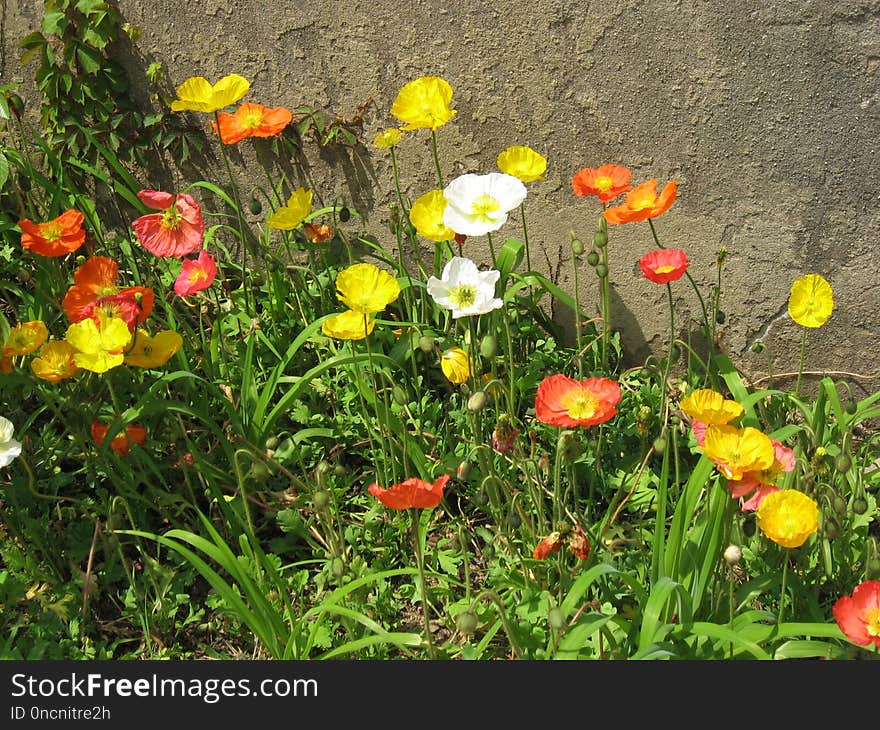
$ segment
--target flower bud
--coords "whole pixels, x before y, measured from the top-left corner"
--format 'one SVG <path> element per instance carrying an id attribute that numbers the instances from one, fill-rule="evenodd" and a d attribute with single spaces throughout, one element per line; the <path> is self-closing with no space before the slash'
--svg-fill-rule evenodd
<path id="1" fill-rule="evenodd" d="M 399 385 L 395 385 L 392 389 L 392 398 L 398 405 L 405 406 L 409 403 L 409 399 L 407 395 L 405 390 Z"/>
<path id="2" fill-rule="evenodd" d="M 751 351 L 755 353 L 759 353 L 763 352 L 766 348 L 765 343 L 757 341 L 750 347 Z"/>
<path id="3" fill-rule="evenodd" d="M 845 410 L 848 415 L 853 415 L 857 412 L 858 408 L 858 403 L 854 400 L 848 400 L 845 405 Z"/>
<path id="4" fill-rule="evenodd" d="M 252 197 L 249 201 L 248 205 L 250 212 L 254 215 L 259 215 L 262 211 L 263 207 L 260 201 L 256 197 Z"/>
<path id="5" fill-rule="evenodd" d="M 345 571 L 345 564 L 341 557 L 335 557 L 331 562 L 331 569 L 332 573 L 336 578 L 340 578 L 344 575 Z"/>
<path id="6" fill-rule="evenodd" d="M 737 565 L 742 560 L 742 550 L 738 545 L 732 544 L 723 551 L 723 556 L 728 565 L 733 566 Z"/>
<path id="7" fill-rule="evenodd" d="M 571 248 L 574 255 L 578 256 L 582 255 L 585 249 L 582 241 L 576 237 L 571 240 Z"/>
<path id="8" fill-rule="evenodd" d="M 548 611 L 548 623 L 554 631 L 559 631 L 563 629 L 565 625 L 565 617 L 563 611 L 557 606 L 555 606 Z"/>
<path id="9" fill-rule="evenodd" d="M 866 513 L 868 509 L 868 503 L 864 497 L 855 497 L 852 501 L 852 510 L 854 514 L 862 515 Z"/>
<path id="10" fill-rule="evenodd" d="M 666 449 L 667 443 L 665 438 L 659 437 L 655 438 L 652 444 L 652 447 L 655 453 L 662 455 Z"/>
<path id="11" fill-rule="evenodd" d="M 604 248 L 607 244 L 608 238 L 606 232 L 600 230 L 594 235 L 593 240 L 593 245 L 598 248 Z"/>
<path id="12" fill-rule="evenodd" d="M 718 310 L 715 315 L 715 320 L 717 324 L 724 324 L 726 320 L 726 314 L 723 310 Z"/>
<path id="13" fill-rule="evenodd" d="M 476 413 L 483 409 L 486 405 L 488 401 L 488 397 L 485 391 L 481 390 L 478 390 L 472 393 L 467 403 L 467 409 L 471 412 Z"/>
<path id="14" fill-rule="evenodd" d="M 600 232 L 607 233 L 607 222 L 604 216 L 605 215 L 601 215 L 598 220 L 598 231 Z"/>
<path id="15" fill-rule="evenodd" d="M 840 533 L 840 528 L 839 524 L 835 518 L 828 515 L 825 519 L 823 529 L 825 537 L 830 540 L 836 539 Z"/>
<path id="16" fill-rule="evenodd" d="M 852 460 L 848 453 L 842 452 L 835 458 L 835 470 L 839 473 L 844 474 L 852 467 Z"/>
<path id="17" fill-rule="evenodd" d="M 568 462 L 572 462 L 576 459 L 583 453 L 583 449 L 574 432 L 570 430 L 565 430 L 560 435 L 558 440 L 557 447 L 561 450 L 563 459 Z"/>
<path id="18" fill-rule="evenodd" d="M 590 266 L 594 267 L 598 265 L 599 261 L 599 256 L 597 252 L 591 251 L 587 257 L 587 262 Z"/>
<path id="19" fill-rule="evenodd" d="M 472 467 L 471 463 L 467 460 L 463 460 L 459 465 L 457 469 L 457 477 L 460 481 L 467 482 L 471 473 Z"/>
<path id="20" fill-rule="evenodd" d="M 480 352 L 483 357 L 487 359 L 491 359 L 495 357 L 498 349 L 497 343 L 497 339 L 493 334 L 488 334 L 483 337 L 480 346 Z"/>
<path id="21" fill-rule="evenodd" d="M 346 222 L 351 218 L 351 213 L 348 207 L 344 206 L 339 209 L 338 213 L 338 217 L 341 222 Z"/>
<path id="22" fill-rule="evenodd" d="M 595 268 L 596 273 L 599 278 L 606 278 L 608 275 L 608 266 L 603 263 L 599 263 Z"/>
<path id="23" fill-rule="evenodd" d="M 435 342 L 434 338 L 428 335 L 424 335 L 419 338 L 418 343 L 419 348 L 426 354 L 431 354 L 433 351 Z"/>
<path id="24" fill-rule="evenodd" d="M 460 612 L 456 618 L 456 625 L 458 629 L 463 635 L 467 636 L 473 633 L 479 625 L 479 619 L 473 611 L 467 610 L 467 611 Z"/>
<path id="25" fill-rule="evenodd" d="M 325 490 L 318 490 L 313 494 L 312 501 L 313 507 L 317 510 L 322 511 L 327 508 L 330 501 L 330 494 Z"/>
<path id="26" fill-rule="evenodd" d="M 832 500 L 832 507 L 834 511 L 838 514 L 842 515 L 846 513 L 847 509 L 847 504 L 846 500 L 839 495 L 835 494 Z"/>

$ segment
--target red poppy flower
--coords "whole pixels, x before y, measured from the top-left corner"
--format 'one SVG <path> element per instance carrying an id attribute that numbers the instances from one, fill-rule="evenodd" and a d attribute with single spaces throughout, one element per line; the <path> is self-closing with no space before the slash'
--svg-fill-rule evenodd
<path id="1" fill-rule="evenodd" d="M 368 491 L 384 505 L 390 508 L 400 510 L 411 508 L 432 508 L 437 506 L 443 497 L 443 490 L 451 475 L 443 475 L 432 483 L 427 482 L 417 478 L 408 479 L 387 489 L 383 489 L 376 483 L 369 485 Z"/>
<path id="2" fill-rule="evenodd" d="M 654 283 L 663 284 L 676 280 L 682 277 L 689 265 L 685 252 L 679 249 L 666 248 L 651 251 L 640 258 L 639 265 L 645 277 Z"/>
<path id="3" fill-rule="evenodd" d="M 880 580 L 866 580 L 856 587 L 851 596 L 844 596 L 837 600 L 832 609 L 836 622 L 843 633 L 854 643 L 865 646 L 872 644 L 880 648 Z"/>
<path id="4" fill-rule="evenodd" d="M 122 318 L 133 328 L 135 324 L 143 323 L 152 311 L 154 300 L 154 291 L 147 287 L 134 286 L 120 289 L 117 285 L 118 271 L 118 264 L 108 257 L 93 256 L 74 271 L 74 283 L 68 290 L 61 304 L 72 323 L 76 323 L 89 317 L 96 317 L 101 313 Z"/>
<path id="5" fill-rule="evenodd" d="M 675 200 L 677 188 L 675 180 L 668 182 L 659 196 L 657 194 L 657 182 L 654 178 L 627 192 L 624 204 L 607 209 L 602 213 L 608 223 L 618 224 L 641 221 L 659 216 L 667 210 Z"/>
<path id="6" fill-rule="evenodd" d="M 121 456 L 128 456 L 132 443 L 142 447 L 146 443 L 147 434 L 146 429 L 140 425 L 130 424 L 125 427 L 124 431 L 117 434 L 110 443 L 110 447 L 113 452 Z M 98 446 L 102 445 L 109 429 L 109 424 L 103 423 L 96 420 L 91 424 L 91 434 L 93 439 Z"/>
<path id="7" fill-rule="evenodd" d="M 532 557 L 536 559 L 543 560 L 547 558 L 551 553 L 560 551 L 562 545 L 562 537 L 559 531 L 554 531 L 542 539 L 540 543 L 534 549 Z"/>
<path id="8" fill-rule="evenodd" d="M 265 138 L 279 135 L 292 120 L 292 113 L 284 107 L 279 107 L 272 109 L 257 103 L 242 103 L 234 113 L 219 112 L 213 125 L 214 131 L 219 133 L 222 143 L 229 145 L 234 144 L 248 137 L 256 137 Z"/>
<path id="9" fill-rule="evenodd" d="M 538 387 L 535 404 L 536 417 L 542 422 L 550 425 L 568 428 L 580 426 L 588 427 L 606 422 L 617 413 L 616 406 L 622 396 L 619 384 L 611 379 L 599 377 L 592 377 L 580 381 L 561 374 L 545 377 Z"/>
<path id="10" fill-rule="evenodd" d="M 21 241 L 22 247 L 37 254 L 49 257 L 58 257 L 77 250 L 84 243 L 86 234 L 82 226 L 84 218 L 82 213 L 72 208 L 50 221 L 36 224 L 28 219 L 21 220 L 18 224 L 22 230 Z"/>
<path id="11" fill-rule="evenodd" d="M 168 257 L 181 258 L 198 250 L 202 245 L 205 227 L 200 208 L 194 198 L 187 194 L 174 194 L 152 190 L 141 190 L 138 194 L 139 199 L 150 208 L 161 212 L 143 215 L 132 222 L 132 227 L 138 240 L 149 252 L 158 257 Z"/>
<path id="12" fill-rule="evenodd" d="M 188 296 L 199 291 L 206 289 L 213 283 L 217 273 L 217 268 L 214 258 L 203 248 L 196 259 L 185 259 L 182 264 L 180 272 L 174 284 L 174 291 L 180 296 Z"/>
<path id="13" fill-rule="evenodd" d="M 612 164 L 606 164 L 596 168 L 583 168 L 576 173 L 572 180 L 572 187 L 575 195 L 580 196 L 597 195 L 601 203 L 606 203 L 623 193 L 630 190 L 631 171 L 625 167 Z"/>
<path id="14" fill-rule="evenodd" d="M 591 546 L 581 526 L 577 524 L 573 529 L 563 524 L 559 530 L 553 532 L 543 538 L 533 551 L 532 557 L 539 560 L 545 560 L 551 553 L 558 552 L 562 548 L 563 544 L 567 545 L 570 552 L 580 560 L 585 560 L 589 557 Z"/>

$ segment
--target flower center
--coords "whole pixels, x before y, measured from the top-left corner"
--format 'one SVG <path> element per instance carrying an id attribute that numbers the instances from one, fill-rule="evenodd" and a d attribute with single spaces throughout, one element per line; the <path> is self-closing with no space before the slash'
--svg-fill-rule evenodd
<path id="1" fill-rule="evenodd" d="M 475 199 L 472 203 L 471 210 L 471 215 L 478 220 L 489 222 L 493 220 L 491 214 L 499 210 L 501 206 L 498 200 L 489 194 L 482 194 Z"/>
<path id="2" fill-rule="evenodd" d="M 455 310 L 465 310 L 471 308 L 474 304 L 476 299 L 477 291 L 475 287 L 471 285 L 459 285 L 451 290 L 449 294 L 449 298 Z"/>
<path id="3" fill-rule="evenodd" d="M 41 228 L 41 233 L 47 242 L 53 242 L 62 237 L 62 230 L 60 224 L 53 222 L 44 224 Z"/>
<path id="4" fill-rule="evenodd" d="M 649 194 L 645 195 L 636 196 L 631 200 L 627 202 L 628 207 L 634 210 L 639 211 L 653 206 L 655 201 L 653 197 Z"/>
<path id="5" fill-rule="evenodd" d="M 655 268 L 655 273 L 660 274 L 670 273 L 675 270 L 675 267 L 671 265 L 662 265 Z"/>
<path id="6" fill-rule="evenodd" d="M 207 279 L 207 275 L 205 271 L 201 269 L 195 269 L 189 273 L 189 283 L 194 284 L 204 279 Z"/>
<path id="7" fill-rule="evenodd" d="M 595 188 L 603 192 L 605 192 L 611 189 L 613 185 L 613 179 L 607 176 L 600 176 L 595 179 L 594 184 Z"/>
<path id="8" fill-rule="evenodd" d="M 585 389 L 576 389 L 562 397 L 561 404 L 565 409 L 570 417 L 576 420 L 591 418 L 595 415 L 599 402 L 597 398 L 591 393 Z"/>
<path id="9" fill-rule="evenodd" d="M 880 636 L 880 607 L 872 608 L 866 611 L 865 616 L 865 620 L 867 633 L 871 636 Z"/>
<path id="10" fill-rule="evenodd" d="M 243 125 L 248 128 L 253 129 L 259 127 L 262 122 L 263 114 L 261 110 L 257 109 L 243 115 Z"/>
<path id="11" fill-rule="evenodd" d="M 163 211 L 161 224 L 164 229 L 176 230 L 179 226 L 182 219 L 182 216 L 176 206 L 177 205 L 173 205 Z"/>

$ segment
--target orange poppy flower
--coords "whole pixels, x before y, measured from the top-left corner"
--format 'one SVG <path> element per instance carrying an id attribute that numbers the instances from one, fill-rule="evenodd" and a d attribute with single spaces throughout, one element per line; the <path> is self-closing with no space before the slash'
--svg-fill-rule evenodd
<path id="1" fill-rule="evenodd" d="M 562 539 L 560 531 L 554 531 L 542 539 L 540 543 L 534 548 L 532 557 L 539 560 L 544 560 L 552 553 L 560 550 L 562 546 Z"/>
<path id="2" fill-rule="evenodd" d="M 628 168 L 612 164 L 606 164 L 596 168 L 583 168 L 576 173 L 572 180 L 572 187 L 575 195 L 580 196 L 596 195 L 602 203 L 606 203 L 631 189 L 631 172 Z"/>
<path id="3" fill-rule="evenodd" d="M 99 313 L 123 318 L 132 330 L 136 324 L 143 323 L 152 311 L 154 300 L 154 292 L 151 288 L 137 286 L 122 288 L 117 287 L 118 264 L 108 257 L 94 256 L 81 265 L 74 273 L 74 284 L 68 290 L 61 304 L 72 323 L 76 323 L 88 317 L 97 317 Z"/>
<path id="4" fill-rule="evenodd" d="M 323 243 L 333 237 L 333 230 L 331 226 L 325 224 L 323 225 L 318 225 L 310 223 L 306 223 L 304 227 L 306 235 L 310 243 L 315 244 Z"/>
<path id="5" fill-rule="evenodd" d="M 573 555 L 581 560 L 585 560 L 589 557 L 591 546 L 581 526 L 577 524 L 573 529 L 563 524 L 559 530 L 553 532 L 543 538 L 533 551 L 532 557 L 539 560 L 545 560 L 551 553 L 559 552 L 564 543 Z"/>
<path id="6" fill-rule="evenodd" d="M 625 204 L 606 209 L 603 214 L 608 223 L 618 224 L 642 221 L 657 217 L 668 210 L 676 198 L 677 186 L 675 181 L 668 182 L 658 197 L 657 192 L 657 182 L 654 178 L 630 190 L 626 195 Z"/>
<path id="7" fill-rule="evenodd" d="M 59 257 L 75 251 L 85 242 L 85 231 L 82 227 L 84 217 L 82 213 L 74 209 L 69 209 L 54 219 L 43 223 L 34 223 L 28 219 L 21 220 L 18 224 L 22 230 L 21 243 L 23 248 L 37 254 L 49 257 Z"/>
<path id="8" fill-rule="evenodd" d="M 134 424 L 130 424 L 125 427 L 124 431 L 117 434 L 111 441 L 110 446 L 113 452 L 121 456 L 128 456 L 132 444 L 142 446 L 146 443 L 147 433 L 144 427 Z M 109 429 L 109 424 L 103 423 L 96 420 L 91 425 L 91 434 L 93 439 L 98 446 L 102 445 Z"/>
<path id="9" fill-rule="evenodd" d="M 682 277 L 689 265 L 685 252 L 679 249 L 656 249 L 642 256 L 639 261 L 639 265 L 644 275 L 649 281 L 659 284 L 669 283 Z"/>
<path id="10" fill-rule="evenodd" d="M 568 428 L 580 426 L 588 427 L 606 422 L 617 413 L 616 406 L 622 395 L 620 387 L 617 382 L 606 378 L 594 377 L 581 380 L 574 379 L 562 374 L 545 377 L 538 387 L 535 404 L 536 417 L 542 422 L 550 425 Z"/>
<path id="11" fill-rule="evenodd" d="M 284 107 L 279 107 L 272 109 L 257 103 L 242 103 L 234 113 L 218 112 L 217 121 L 213 122 L 214 131 L 219 133 L 222 142 L 229 145 L 234 144 L 248 137 L 259 137 L 263 138 L 277 136 L 292 120 L 292 113 Z"/>
<path id="12" fill-rule="evenodd" d="M 844 596 L 837 600 L 832 609 L 834 616 L 839 628 L 852 642 L 864 646 L 872 644 L 880 648 L 880 580 L 866 580 L 856 587 L 851 596 Z"/>
<path id="13" fill-rule="evenodd" d="M 437 506 L 443 497 L 443 490 L 451 475 L 443 475 L 432 483 L 416 478 L 408 479 L 387 489 L 383 489 L 376 483 L 369 485 L 368 491 L 384 505 L 390 508 L 400 510 L 411 508 L 432 508 Z"/>
<path id="14" fill-rule="evenodd" d="M 33 320 L 21 323 L 12 328 L 7 341 L 0 354 L 4 358 L 27 355 L 33 353 L 48 340 L 48 328 L 42 320 Z"/>

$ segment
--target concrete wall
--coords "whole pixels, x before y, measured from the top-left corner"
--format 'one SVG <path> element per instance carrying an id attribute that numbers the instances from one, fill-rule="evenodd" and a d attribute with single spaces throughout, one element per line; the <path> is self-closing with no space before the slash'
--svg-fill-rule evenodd
<path id="1" fill-rule="evenodd" d="M 802 273 L 819 272 L 831 282 L 836 294 L 835 314 L 822 329 L 809 331 L 807 368 L 874 376 L 849 378 L 858 391 L 877 389 L 880 288 L 880 156 L 880 1 L 870 0 L 731 3 L 719 0 L 606 0 L 602 2 L 385 1 L 306 2 L 243 0 L 120 0 L 122 18 L 143 31 L 137 45 L 146 59 L 162 62 L 174 86 L 193 74 L 215 80 L 234 71 L 252 80 L 247 100 L 291 107 L 309 103 L 349 117 L 368 98 L 376 102 L 364 115 L 365 140 L 397 121 L 387 112 L 400 86 L 421 75 L 441 75 L 452 84 L 457 117 L 437 132 L 446 180 L 464 172 L 493 172 L 497 154 L 511 144 L 530 145 L 550 160 L 545 180 L 528 184 L 527 216 L 534 265 L 571 291 L 570 230 L 589 242 L 600 208 L 595 198 L 575 198 L 569 182 L 578 168 L 612 162 L 632 168 L 634 182 L 677 180 L 679 199 L 655 224 L 663 244 L 687 250 L 691 275 L 707 288 L 714 282 L 716 251 L 726 245 L 722 306 L 729 318 L 720 331 L 731 358 L 755 379 L 767 374 L 767 354 L 754 355 L 749 347 L 759 339 L 767 345 L 777 371 L 796 371 L 802 329 L 788 318 L 786 305 L 790 283 Z M 668 339 L 665 290 L 642 279 L 636 259 L 654 247 L 647 222 L 611 227 L 610 244 L 615 324 L 634 363 L 653 350 L 663 353 Z M 387 221 L 393 196 L 388 153 L 368 146 L 358 157 L 317 157 L 312 167 L 319 198 L 352 200 L 375 235 L 391 244 Z M 2 82 L 31 79 L 32 69 L 18 65 L 17 39 L 40 25 L 42 2 L 15 0 L 4 5 Z M 435 185 L 427 133 L 422 131 L 398 147 L 402 183 L 413 198 Z M 680 324 L 699 317 L 699 307 L 685 279 L 673 284 Z M 598 302 L 597 279 L 584 267 L 582 302 Z M 521 237 L 520 221 L 515 216 L 498 235 Z M 487 264 L 485 251 L 469 240 L 466 253 Z"/>

